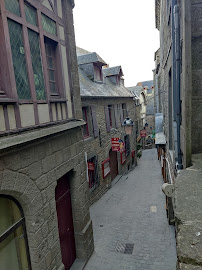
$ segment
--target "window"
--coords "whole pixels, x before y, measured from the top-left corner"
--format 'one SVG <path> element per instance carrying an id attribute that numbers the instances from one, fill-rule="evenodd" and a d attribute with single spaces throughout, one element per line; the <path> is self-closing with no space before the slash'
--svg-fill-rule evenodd
<path id="1" fill-rule="evenodd" d="M 57 36 L 57 22 L 47 16 L 51 12 L 43 9 L 43 13 L 38 12 L 37 8 L 41 9 L 40 5 L 34 3 L 31 5 L 27 2 L 16 0 L 5 0 L 5 11 L 1 9 L 1 11 L 7 19 L 10 43 L 10 47 L 12 58 L 13 69 L 8 66 L 5 67 L 6 70 L 5 75 L 9 72 L 14 72 L 16 88 L 18 98 L 24 102 L 36 101 L 46 100 L 47 96 L 46 90 L 48 90 L 51 96 L 60 96 L 64 94 L 61 91 L 63 84 L 61 68 L 59 58 L 58 43 L 61 42 Z M 5 95 L 15 99 L 16 96 L 13 90 L 9 90 L 8 95 L 5 91 L 6 87 L 5 88 L 2 81 L 0 87 L 5 93 Z M 6 52 L 6 39 L 3 35 L 1 47 Z M 2 27 L 6 28 L 5 20 L 2 20 Z M 43 68 L 47 67 L 47 74 L 45 69 Z M 41 23 L 42 28 L 38 27 Z M 30 58 L 31 60 L 31 66 L 30 63 Z"/>
<path id="2" fill-rule="evenodd" d="M 105 106 L 105 111 L 106 125 L 108 133 L 113 127 L 114 129 L 116 125 L 115 118 L 115 109 L 114 105 L 107 105 L 109 106 Z"/>
<path id="3" fill-rule="evenodd" d="M 111 170 L 110 167 L 110 159 L 109 158 L 103 162 L 102 165 L 103 179 L 107 177 L 107 175 L 109 175 Z"/>
<path id="4" fill-rule="evenodd" d="M 56 48 L 55 44 L 48 39 L 45 39 L 45 48 L 46 52 L 47 66 L 49 82 L 50 93 L 53 95 L 58 95 L 56 80 Z"/>
<path id="5" fill-rule="evenodd" d="M 28 245 L 25 226 L 25 221 L 22 210 L 18 203 L 12 198 L 1 195 L 0 198 L 0 217 L 1 215 L 0 224 L 0 269 L 14 269 L 18 270 L 23 269 L 31 269 L 30 258 L 29 256 Z"/>
<path id="6" fill-rule="evenodd" d="M 123 117 L 124 120 L 128 115 L 127 108 L 126 109 L 126 105 L 124 102 L 122 105 Z"/>
<path id="7" fill-rule="evenodd" d="M 94 81 L 102 82 L 103 81 L 102 74 L 102 67 L 95 65 L 94 66 Z"/>
<path id="8" fill-rule="evenodd" d="M 26 64 L 25 51 L 23 39 L 22 29 L 22 25 L 12 20 L 8 19 L 8 27 L 9 31 L 11 48 L 13 65 L 15 77 L 17 91 L 19 99 L 31 99 L 30 89 L 28 79 L 27 66 Z"/>
<path id="9" fill-rule="evenodd" d="M 22 15 L 20 14 L 20 10 L 19 1 L 17 0 L 5 0 L 5 6 L 6 10 L 7 10 L 12 13 L 18 16 Z"/>
<path id="10" fill-rule="evenodd" d="M 84 138 L 88 138 L 89 136 L 89 130 L 88 119 L 87 114 L 88 116 L 88 109 L 87 107 L 83 107 L 82 109 L 83 119 L 86 123 L 83 127 L 83 134 Z"/>
<path id="11" fill-rule="evenodd" d="M 34 75 L 34 79 L 36 94 L 37 100 L 45 100 L 46 98 L 45 88 L 44 83 L 44 79 L 42 67 L 41 54 L 39 42 L 39 34 L 29 29 L 28 28 L 28 33 L 30 48 L 32 64 L 33 71 Z"/>
<path id="12" fill-rule="evenodd" d="M 109 120 L 110 128 L 112 128 L 113 123 L 112 123 L 113 109 L 112 105 L 108 105 L 109 116 Z"/>
<path id="13" fill-rule="evenodd" d="M 125 147 L 126 153 L 126 158 L 130 153 L 130 142 L 129 135 L 125 135 L 127 136 L 124 136 Z"/>
<path id="14" fill-rule="evenodd" d="M 42 14 L 42 26 L 44 30 L 45 31 L 53 35 L 56 35 L 57 33 L 56 28 L 56 24 L 53 20 L 46 16 L 47 15 Z"/>
<path id="15" fill-rule="evenodd" d="M 25 4 L 25 9 L 26 21 L 29 22 L 29 23 L 34 25 L 37 26 L 37 18 L 36 9 L 35 9 L 27 4 Z"/>
<path id="16" fill-rule="evenodd" d="M 95 105 L 90 105 L 92 106 L 88 106 L 82 107 L 83 120 L 87 123 L 86 124 L 83 128 L 83 133 L 84 139 L 94 135 L 95 138 L 98 137 L 99 133 L 99 131 L 96 116 L 96 109 Z"/>
<path id="17" fill-rule="evenodd" d="M 88 169 L 89 183 L 89 187 L 91 191 L 95 190 L 100 184 L 99 180 L 98 169 L 98 160 L 96 156 L 93 157 L 89 159 L 88 160 Z"/>

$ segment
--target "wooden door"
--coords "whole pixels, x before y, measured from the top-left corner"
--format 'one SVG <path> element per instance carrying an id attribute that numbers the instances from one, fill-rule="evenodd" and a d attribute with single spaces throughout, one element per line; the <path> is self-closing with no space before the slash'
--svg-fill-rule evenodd
<path id="1" fill-rule="evenodd" d="M 117 152 L 113 151 L 112 152 L 112 148 L 109 153 L 110 161 L 111 177 L 111 181 L 115 180 L 114 179 L 118 174 L 118 165 L 117 156 Z"/>
<path id="2" fill-rule="evenodd" d="M 60 242 L 62 257 L 62 261 L 65 266 L 65 270 L 69 270 L 73 263 L 76 258 L 76 251 L 75 246 L 74 231 L 72 213 L 71 199 L 69 182 L 67 176 L 67 175 L 59 179 L 58 182 L 55 193 L 56 204 L 58 223 L 58 228 L 59 232 Z"/>

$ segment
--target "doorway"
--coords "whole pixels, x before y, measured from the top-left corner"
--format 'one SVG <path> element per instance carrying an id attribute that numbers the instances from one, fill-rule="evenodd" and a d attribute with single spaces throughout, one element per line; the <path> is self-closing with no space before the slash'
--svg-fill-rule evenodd
<path id="1" fill-rule="evenodd" d="M 113 151 L 111 150 L 113 149 L 110 149 L 109 154 L 110 161 L 111 177 L 111 181 L 115 180 L 114 179 L 118 174 L 118 165 L 117 156 L 117 152 Z"/>
<path id="2" fill-rule="evenodd" d="M 58 224 L 58 228 L 59 232 L 60 242 L 62 257 L 62 261 L 65 266 L 65 270 L 69 270 L 73 263 L 76 258 L 76 251 L 75 246 L 74 231 L 72 213 L 71 197 L 70 190 L 68 175 L 68 174 L 58 180 L 58 181 L 55 192 L 56 208 L 57 212 Z"/>

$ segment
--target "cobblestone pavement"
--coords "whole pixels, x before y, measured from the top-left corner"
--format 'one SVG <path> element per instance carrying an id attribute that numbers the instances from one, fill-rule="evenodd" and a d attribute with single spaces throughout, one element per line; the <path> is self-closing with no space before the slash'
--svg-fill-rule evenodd
<path id="1" fill-rule="evenodd" d="M 174 228 L 168 225 L 165 208 L 165 197 L 161 190 L 162 183 L 163 183 L 159 161 L 157 159 L 156 149 L 152 149 L 143 151 L 143 155 L 138 162 L 138 166 L 126 176 L 122 176 L 120 180 L 97 202 L 92 206 L 90 210 L 94 228 L 95 251 L 86 266 L 85 270 L 176 270 L 176 254 L 175 235 Z"/>

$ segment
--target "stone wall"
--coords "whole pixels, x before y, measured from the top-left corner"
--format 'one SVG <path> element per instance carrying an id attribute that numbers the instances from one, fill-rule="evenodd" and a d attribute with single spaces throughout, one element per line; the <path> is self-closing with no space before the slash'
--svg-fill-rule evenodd
<path id="1" fill-rule="evenodd" d="M 70 183 L 71 193 L 72 207 L 77 257 L 87 260 L 93 251 L 93 232 L 89 212 L 89 196 L 88 183 L 86 180 L 86 170 L 83 146 L 83 141 L 80 128 L 76 128 L 69 131 L 20 146 L 8 151 L 1 153 L 0 164 L 0 194 L 6 194 L 15 198 L 21 205 L 24 212 L 31 259 L 32 270 L 49 270 L 62 269 L 61 253 L 59 240 L 57 219 L 55 197 L 55 189 L 57 184 L 57 180 L 68 173 Z"/>
<path id="2" fill-rule="evenodd" d="M 88 156 L 97 155 L 98 159 L 99 176 L 100 184 L 95 190 L 91 192 L 91 203 L 92 203 L 99 199 L 111 186 L 111 177 L 110 173 L 104 180 L 102 174 L 102 162 L 109 158 L 109 152 L 111 148 L 111 137 L 119 137 L 123 139 L 125 134 L 124 129 L 121 125 L 120 120 L 117 128 L 112 128 L 110 132 L 107 132 L 106 125 L 105 113 L 104 108 L 105 105 L 121 104 L 125 103 L 128 111 L 129 116 L 135 123 L 135 103 L 132 98 L 92 98 L 90 99 L 86 98 L 82 98 L 82 104 L 86 106 L 96 105 L 96 116 L 98 127 L 100 131 L 100 135 L 96 138 L 93 136 L 84 140 L 84 150 Z M 123 165 L 121 164 L 120 153 L 117 153 L 118 165 L 118 174 L 124 174 L 128 172 L 128 169 L 132 169 L 132 157 L 131 152 L 126 161 Z M 136 150 L 136 129 L 134 126 L 133 130 L 133 134 L 129 135 L 130 139 L 130 151 Z M 120 119 L 120 114 L 118 118 Z"/>
<path id="3" fill-rule="evenodd" d="M 192 154 L 198 153 L 202 153 L 202 97 L 202 93 L 201 89 L 202 83 L 202 58 L 201 54 L 202 32 L 201 28 L 202 24 L 201 19 L 202 11 L 202 1 L 194 1 L 191 9 L 192 25 L 192 119 L 191 117 L 192 125 Z"/>

